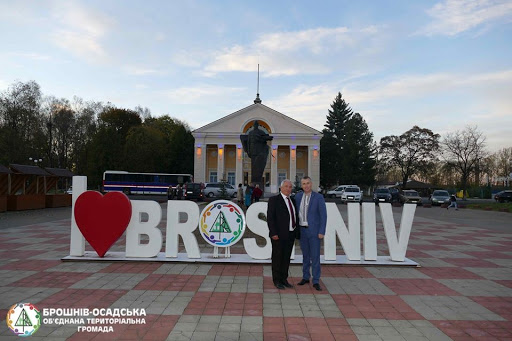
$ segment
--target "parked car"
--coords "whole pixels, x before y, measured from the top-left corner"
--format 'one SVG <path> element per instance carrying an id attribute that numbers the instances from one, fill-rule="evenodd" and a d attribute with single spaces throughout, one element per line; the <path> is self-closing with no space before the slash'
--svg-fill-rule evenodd
<path id="1" fill-rule="evenodd" d="M 350 187 L 346 187 L 343 191 L 341 195 L 341 199 L 342 203 L 353 202 L 362 202 L 362 194 L 360 188 L 356 186 L 352 186 Z"/>
<path id="2" fill-rule="evenodd" d="M 432 205 L 436 205 L 449 204 L 450 202 L 450 194 L 445 190 L 435 190 L 430 197 L 429 200 Z"/>
<path id="3" fill-rule="evenodd" d="M 216 183 L 205 183 L 204 193 L 208 198 L 219 197 L 221 194 L 221 189 L 222 183 L 218 182 Z M 231 184 L 226 183 L 224 184 L 225 186 L 226 192 L 229 197 L 236 197 L 236 195 L 237 189 L 232 186 Z"/>
<path id="4" fill-rule="evenodd" d="M 380 202 L 391 202 L 392 200 L 392 195 L 389 189 L 387 188 L 378 188 L 374 190 L 373 197 L 374 202 L 377 204 Z"/>
<path id="5" fill-rule="evenodd" d="M 203 201 L 204 197 L 204 184 L 202 183 L 186 183 L 183 187 L 183 199 Z"/>
<path id="6" fill-rule="evenodd" d="M 355 185 L 340 185 L 334 189 L 327 192 L 327 197 L 333 198 L 340 197 L 341 197 L 343 190 L 348 187 L 358 187 Z"/>
<path id="7" fill-rule="evenodd" d="M 409 203 L 417 204 L 421 205 L 422 203 L 421 198 L 416 190 L 402 190 L 400 194 L 400 201 L 402 204 Z"/>
<path id="8" fill-rule="evenodd" d="M 512 202 L 512 190 L 506 190 L 499 192 L 496 195 L 495 193 L 494 199 L 498 202 L 502 203 L 507 202 Z"/>

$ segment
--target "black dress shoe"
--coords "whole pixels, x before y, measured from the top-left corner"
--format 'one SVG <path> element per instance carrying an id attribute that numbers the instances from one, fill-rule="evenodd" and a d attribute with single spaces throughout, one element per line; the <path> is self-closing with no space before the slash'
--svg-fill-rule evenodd
<path id="1" fill-rule="evenodd" d="M 293 288 L 293 285 L 292 285 L 286 280 L 281 284 L 288 288 Z"/>
<path id="2" fill-rule="evenodd" d="M 313 287 L 318 291 L 322 291 L 322 290 L 319 284 L 317 283 L 318 284 L 313 284 Z"/>
<path id="3" fill-rule="evenodd" d="M 296 284 L 300 286 L 301 286 L 307 283 L 309 283 L 309 280 L 303 279 L 298 283 Z"/>
<path id="4" fill-rule="evenodd" d="M 274 283 L 275 287 L 281 290 L 286 288 L 284 286 L 284 285 L 280 283 Z"/>

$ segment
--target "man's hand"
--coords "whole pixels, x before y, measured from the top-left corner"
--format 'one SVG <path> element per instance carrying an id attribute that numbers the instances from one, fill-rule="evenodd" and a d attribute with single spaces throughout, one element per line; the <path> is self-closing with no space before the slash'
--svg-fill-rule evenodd
<path id="1" fill-rule="evenodd" d="M 279 236 L 277 235 L 275 235 L 271 237 L 273 240 L 278 240 L 279 238 Z"/>
<path id="2" fill-rule="evenodd" d="M 318 238 L 321 239 L 325 238 L 324 237 L 324 235 L 322 234 L 318 234 Z"/>

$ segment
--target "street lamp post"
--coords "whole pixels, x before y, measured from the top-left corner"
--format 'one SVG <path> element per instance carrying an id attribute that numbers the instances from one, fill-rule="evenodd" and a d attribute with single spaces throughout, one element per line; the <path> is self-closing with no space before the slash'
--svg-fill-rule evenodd
<path id="1" fill-rule="evenodd" d="M 35 165 L 41 167 L 41 162 L 42 164 L 43 159 L 39 158 L 35 158 L 29 157 L 29 161 L 33 162 Z M 40 193 L 39 192 L 39 178 L 40 177 L 36 176 L 36 194 Z M 44 178 L 44 188 L 46 188 L 46 178 Z"/>
<path id="2" fill-rule="evenodd" d="M 52 113 L 50 110 L 49 120 L 47 124 L 47 126 L 49 133 L 49 137 L 48 154 L 50 167 L 53 167 L 52 162 Z"/>

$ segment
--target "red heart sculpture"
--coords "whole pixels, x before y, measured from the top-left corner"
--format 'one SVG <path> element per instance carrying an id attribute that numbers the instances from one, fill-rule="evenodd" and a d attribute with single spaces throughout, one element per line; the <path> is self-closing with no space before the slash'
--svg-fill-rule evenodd
<path id="1" fill-rule="evenodd" d="M 99 256 L 103 257 L 113 244 L 119 239 L 126 229 L 131 219 L 132 209 L 130 200 L 124 193 L 118 192 L 109 192 L 104 197 L 101 193 L 94 191 L 86 191 L 79 196 L 75 203 L 74 214 L 76 223 L 82 234 L 89 243 L 96 251 Z"/>

